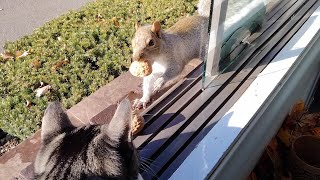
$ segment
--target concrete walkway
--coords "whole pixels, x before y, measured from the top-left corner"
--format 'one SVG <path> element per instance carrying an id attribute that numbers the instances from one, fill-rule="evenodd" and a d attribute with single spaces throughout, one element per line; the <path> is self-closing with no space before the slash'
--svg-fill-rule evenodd
<path id="1" fill-rule="evenodd" d="M 72 9 L 78 9 L 82 6 L 89 2 L 96 1 L 94 0 L 0 0 L 0 53 L 4 50 L 3 47 L 6 41 L 13 41 L 18 39 L 24 36 L 32 33 L 34 29 L 41 26 L 45 23 L 67 12 Z"/>

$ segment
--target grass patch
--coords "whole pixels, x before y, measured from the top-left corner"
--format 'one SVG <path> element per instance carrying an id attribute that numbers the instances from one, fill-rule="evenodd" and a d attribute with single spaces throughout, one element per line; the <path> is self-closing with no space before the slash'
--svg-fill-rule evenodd
<path id="1" fill-rule="evenodd" d="M 6 43 L 5 50 L 7 54 L 11 54 L 15 57 L 11 59 L 0 58 L 0 94 L 1 98 L 0 111 L 0 128 L 12 135 L 24 139 L 40 128 L 42 115 L 49 101 L 59 100 L 67 109 L 77 103 L 84 97 L 89 95 L 127 70 L 130 64 L 131 46 L 131 39 L 134 33 L 134 24 L 138 19 L 143 23 L 151 23 L 155 20 L 160 20 L 165 28 L 172 25 L 179 17 L 193 14 L 196 9 L 197 0 L 160 0 L 156 1 L 148 0 L 130 0 L 126 1 L 120 0 L 100 0 L 87 5 L 78 11 L 72 11 L 49 22 L 37 29 L 32 34 L 13 42 Z M 39 98 L 35 97 L 35 90 L 40 87 L 40 82 L 51 85 L 52 89 L 49 93 Z M 30 55 L 20 58 L 15 55 L 17 51 L 29 51 Z M 32 102 L 31 106 L 26 106 L 27 101 Z"/>

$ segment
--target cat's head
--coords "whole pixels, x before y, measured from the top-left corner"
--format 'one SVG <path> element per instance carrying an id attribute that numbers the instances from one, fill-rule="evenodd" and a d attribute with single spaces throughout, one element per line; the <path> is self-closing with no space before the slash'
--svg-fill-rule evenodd
<path id="1" fill-rule="evenodd" d="M 99 125 L 94 125 L 77 128 L 72 125 L 67 115 L 58 102 L 54 102 L 50 104 L 45 112 L 42 122 L 41 141 L 41 146 L 35 162 L 35 175 L 36 179 L 121 179 L 138 179 L 139 167 L 139 156 L 131 140 L 131 119 L 132 121 L 131 105 L 128 99 L 124 99 L 119 105 L 112 119 L 109 124 Z"/>

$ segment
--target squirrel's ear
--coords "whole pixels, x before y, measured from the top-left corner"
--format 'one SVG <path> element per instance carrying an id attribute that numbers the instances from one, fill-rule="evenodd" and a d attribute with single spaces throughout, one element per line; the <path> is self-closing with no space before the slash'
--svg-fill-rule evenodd
<path id="1" fill-rule="evenodd" d="M 135 24 L 135 29 L 137 30 L 141 25 L 140 21 L 137 21 Z"/>
<path id="2" fill-rule="evenodd" d="M 152 25 L 151 30 L 152 32 L 157 34 L 159 37 L 160 34 L 161 26 L 159 21 L 155 21 Z"/>

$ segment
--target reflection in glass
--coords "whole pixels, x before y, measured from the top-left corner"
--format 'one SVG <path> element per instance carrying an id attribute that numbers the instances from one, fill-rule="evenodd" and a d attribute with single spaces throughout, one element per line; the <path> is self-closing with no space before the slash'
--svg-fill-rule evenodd
<path id="1" fill-rule="evenodd" d="M 211 9 L 209 31 L 210 36 L 209 41 L 204 69 L 203 78 L 203 88 L 207 87 L 213 79 L 217 77 L 218 75 L 226 72 L 233 71 L 231 65 L 237 63 L 239 55 L 246 47 L 250 46 L 251 42 L 250 36 L 260 30 L 264 25 L 266 21 L 267 12 L 272 8 L 269 8 L 281 0 L 214 0 Z"/>

